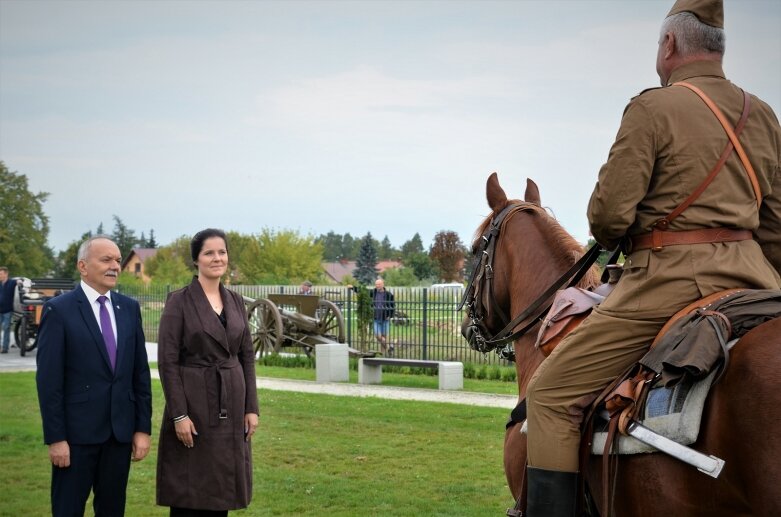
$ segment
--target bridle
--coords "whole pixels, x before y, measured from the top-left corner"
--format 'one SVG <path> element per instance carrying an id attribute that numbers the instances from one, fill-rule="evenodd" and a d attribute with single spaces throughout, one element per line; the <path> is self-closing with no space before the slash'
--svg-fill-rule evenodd
<path id="1" fill-rule="evenodd" d="M 582 278 L 596 260 L 602 250 L 601 245 L 595 244 L 565 273 L 523 311 L 510 321 L 496 300 L 493 283 L 495 251 L 501 231 L 512 216 L 519 212 L 537 209 L 538 207 L 530 203 L 512 203 L 493 216 L 487 228 L 480 238 L 478 247 L 474 252 L 474 265 L 470 279 L 457 310 L 466 306 L 469 323 L 462 328 L 462 334 L 467 340 L 471 348 L 482 353 L 487 353 L 493 350 L 503 359 L 514 361 L 514 350 L 511 344 L 539 323 L 550 308 L 552 296 L 563 286 L 568 283 L 568 287 L 576 285 Z M 488 313 L 487 309 L 493 309 L 501 320 L 504 328 L 492 336 L 484 321 Z M 522 322 L 527 322 L 520 329 L 513 331 Z"/>

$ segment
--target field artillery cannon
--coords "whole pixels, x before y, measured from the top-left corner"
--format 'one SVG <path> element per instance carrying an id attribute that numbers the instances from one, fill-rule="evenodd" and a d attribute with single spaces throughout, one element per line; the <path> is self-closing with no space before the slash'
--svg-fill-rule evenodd
<path id="1" fill-rule="evenodd" d="M 331 301 L 312 295 L 300 295 L 270 294 L 267 298 L 254 300 L 245 297 L 249 324 L 256 356 L 280 352 L 283 347 L 300 347 L 309 356 L 318 344 L 345 343 L 345 323 L 340 308 Z M 355 349 L 349 348 L 350 354 L 364 356 L 367 355 Z"/>

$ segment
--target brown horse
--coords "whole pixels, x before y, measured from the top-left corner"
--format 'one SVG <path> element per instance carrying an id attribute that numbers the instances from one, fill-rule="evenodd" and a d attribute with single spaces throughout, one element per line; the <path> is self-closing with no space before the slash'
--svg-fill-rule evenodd
<path id="1" fill-rule="evenodd" d="M 714 479 L 663 453 L 619 456 L 611 516 L 779 516 L 781 512 L 781 436 L 776 428 L 781 418 L 781 317 L 756 328 L 744 336 L 731 352 L 729 368 L 710 393 L 703 415 L 701 430 L 693 449 L 724 459 L 726 463 L 720 477 Z M 528 204 L 528 209 L 515 212 L 504 221 L 495 244 L 492 279 L 478 279 L 481 283 L 491 282 L 489 303 L 485 303 L 484 326 L 494 336 L 504 325 L 500 311 L 511 318 L 522 312 L 583 254 L 583 248 L 542 208 L 537 186 L 528 179 L 524 201 L 508 200 L 494 172 L 487 181 L 487 200 L 492 212 L 476 233 L 479 240 L 494 217 L 511 204 Z M 520 423 L 505 431 L 504 464 L 508 484 L 515 499 L 521 494 L 526 458 L 526 436 L 520 433 Z M 529 379 L 545 357 L 534 346 L 536 328 L 513 343 L 520 399 L 524 400 Z M 594 494 L 601 494 L 601 456 L 591 456 L 589 464 L 581 467 Z M 599 281 L 595 271 L 590 271 L 581 282 L 582 287 L 593 286 Z M 604 514 L 604 501 L 595 496 L 598 510 Z"/>

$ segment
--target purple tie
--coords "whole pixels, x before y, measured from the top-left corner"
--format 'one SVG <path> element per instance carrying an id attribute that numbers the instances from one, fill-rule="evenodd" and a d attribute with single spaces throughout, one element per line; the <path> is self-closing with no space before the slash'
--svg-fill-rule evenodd
<path id="1" fill-rule="evenodd" d="M 114 371 L 116 360 L 116 350 L 117 352 L 116 342 L 109 313 L 105 304 L 107 300 L 106 296 L 100 295 L 97 300 L 100 304 L 100 321 L 102 334 L 112 369 Z"/>

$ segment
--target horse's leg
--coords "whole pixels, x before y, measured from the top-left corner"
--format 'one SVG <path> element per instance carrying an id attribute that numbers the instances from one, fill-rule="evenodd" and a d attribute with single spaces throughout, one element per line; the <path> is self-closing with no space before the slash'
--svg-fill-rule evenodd
<path id="1" fill-rule="evenodd" d="M 504 467 L 508 485 L 511 491 L 514 500 L 517 500 L 521 493 L 524 479 L 526 459 L 526 435 L 520 432 L 522 424 L 518 423 L 509 427 L 506 432 L 504 446 Z"/>

